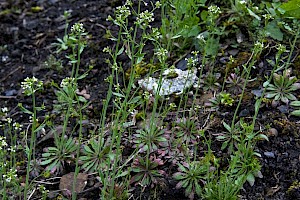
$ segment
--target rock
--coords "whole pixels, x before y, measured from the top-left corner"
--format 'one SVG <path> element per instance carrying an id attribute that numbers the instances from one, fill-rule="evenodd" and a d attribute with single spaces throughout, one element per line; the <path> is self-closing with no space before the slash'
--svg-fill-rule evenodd
<path id="1" fill-rule="evenodd" d="M 242 112 L 239 113 L 239 117 L 244 117 L 249 116 L 250 113 L 248 109 L 244 109 L 240 111 Z"/>
<path id="2" fill-rule="evenodd" d="M 264 155 L 269 158 L 275 158 L 275 156 L 273 152 L 264 152 Z"/>
<path id="3" fill-rule="evenodd" d="M 13 89 L 12 90 L 8 90 L 4 92 L 5 96 L 13 96 L 17 94 L 19 92 L 17 90 Z"/>
<path id="4" fill-rule="evenodd" d="M 289 112 L 288 106 L 284 105 L 282 105 L 276 108 L 280 111 L 280 112 L 285 114 Z"/>
<path id="5" fill-rule="evenodd" d="M 228 53 L 233 56 L 236 56 L 239 52 L 239 50 L 237 49 L 231 49 L 233 50 L 229 50 Z"/>
<path id="6" fill-rule="evenodd" d="M 157 93 L 161 96 L 164 96 L 176 93 L 176 94 L 180 94 L 182 93 L 184 89 L 191 87 L 195 83 L 197 82 L 198 78 L 196 75 L 197 71 L 195 67 L 190 70 L 183 71 L 179 69 L 169 69 L 165 70 L 162 74 L 162 78 L 161 83 L 159 78 L 148 77 L 144 79 L 139 80 L 138 83 L 142 88 L 152 93 L 152 94 L 156 94 L 159 87 L 159 84 L 161 84 L 160 91 Z"/>
<path id="7" fill-rule="evenodd" d="M 273 128 L 270 128 L 268 131 L 268 136 L 276 136 L 274 137 L 278 136 L 278 132 L 277 129 Z"/>

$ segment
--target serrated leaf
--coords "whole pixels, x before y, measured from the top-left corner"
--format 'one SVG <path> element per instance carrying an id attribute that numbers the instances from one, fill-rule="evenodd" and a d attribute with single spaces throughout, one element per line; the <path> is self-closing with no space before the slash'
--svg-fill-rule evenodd
<path id="1" fill-rule="evenodd" d="M 189 179 L 185 179 L 183 180 L 182 181 L 182 187 L 185 188 L 187 187 L 189 183 Z"/>
<path id="2" fill-rule="evenodd" d="M 283 39 L 283 34 L 277 24 L 277 20 L 274 20 L 269 23 L 268 24 L 266 27 L 266 31 L 268 36 L 273 37 L 271 38 L 275 39 L 279 41 L 282 41 Z"/>
<path id="3" fill-rule="evenodd" d="M 137 182 L 142 179 L 143 175 L 144 174 L 137 174 L 133 176 L 130 181 L 132 183 Z"/>
<path id="4" fill-rule="evenodd" d="M 263 83 L 263 87 L 267 87 L 270 83 L 271 82 L 267 81 Z"/>
<path id="5" fill-rule="evenodd" d="M 278 94 L 276 93 L 268 93 L 264 96 L 267 98 L 272 98 L 276 96 Z"/>
<path id="6" fill-rule="evenodd" d="M 209 55 L 213 56 L 217 54 L 219 49 L 219 38 L 215 38 L 211 37 L 207 40 L 206 45 L 206 51 L 207 55 Z"/>

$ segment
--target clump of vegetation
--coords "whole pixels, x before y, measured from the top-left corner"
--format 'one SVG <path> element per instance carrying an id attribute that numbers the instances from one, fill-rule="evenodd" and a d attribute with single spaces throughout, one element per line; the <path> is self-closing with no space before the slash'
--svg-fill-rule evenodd
<path id="1" fill-rule="evenodd" d="M 88 173 L 92 180 L 86 187 L 94 187 L 99 190 L 99 199 L 127 199 L 137 191 L 151 190 L 150 199 L 157 198 L 170 179 L 176 182 L 176 189 L 182 188 L 189 199 L 237 199 L 241 189 L 247 181 L 253 187 L 257 178 L 263 178 L 261 164 L 258 158 L 262 156 L 256 149 L 256 144 L 262 140 L 268 141 L 263 124 L 257 123 L 263 99 L 267 98 L 287 104 L 295 108 L 291 115 L 300 116 L 298 108 L 300 104 L 297 100 L 297 91 L 300 87 L 297 77 L 291 76 L 291 57 L 297 44 L 300 28 L 295 22 L 299 17 L 289 9 L 290 2 L 286 3 L 276 2 L 271 3 L 263 1 L 258 5 L 251 1 L 223 1 L 189 0 L 184 3 L 179 0 L 148 2 L 127 0 L 124 4 L 115 8 L 114 16 L 108 16 L 107 21 L 117 27 L 119 32 L 113 33 L 108 30 L 106 35 L 113 44 L 103 49 L 110 57 L 106 62 L 109 68 L 110 74 L 105 80 L 108 86 L 106 99 L 102 101 L 100 119 L 90 122 L 88 113 L 89 99 L 79 94 L 81 83 L 89 74 L 92 68 L 82 69 L 81 55 L 88 46 L 89 37 L 83 23 L 76 23 L 69 28 L 69 14 L 65 12 L 66 25 L 65 34 L 53 46 L 57 48 L 56 53 L 65 55 L 71 69 L 66 69 L 61 62 L 52 56 L 48 56 L 45 66 L 70 71 L 69 77 L 64 77 L 59 83 L 51 82 L 56 99 L 50 110 L 36 97 L 40 92 L 44 92 L 43 82 L 35 77 L 25 79 L 21 84 L 24 95 L 31 99 L 31 108 L 20 103 L 18 108 L 30 119 L 22 125 L 10 117 L 8 109 L 4 106 L 0 111 L 0 120 L 2 131 L 0 137 L 0 192 L 2 199 L 29 199 L 38 189 L 41 199 L 48 199 L 47 184 L 38 187 L 37 183 L 47 183 L 41 178 L 49 178 L 50 186 L 57 175 L 62 175 L 69 170 L 74 171 L 74 179 L 70 181 L 73 188 L 69 195 L 73 199 L 77 199 L 79 194 L 76 190 L 78 172 Z M 181 59 L 188 69 L 193 68 L 197 77 L 191 87 L 174 95 L 160 95 L 163 80 L 163 72 L 167 69 L 172 69 L 166 78 L 171 82 L 179 76 L 173 68 Z M 249 82 L 256 80 L 261 94 L 250 100 L 254 109 L 253 117 L 245 118 L 238 115 L 242 107 L 249 107 L 244 100 L 245 92 L 249 90 Z M 226 48 L 246 48 L 250 48 L 247 60 L 235 66 Z M 269 65 L 265 67 L 258 64 L 269 50 L 266 44 L 269 39 L 268 45 L 276 44 L 273 49 L 277 49 L 274 59 L 267 59 Z M 157 78 L 158 82 L 153 83 L 153 88 L 148 91 L 138 85 L 138 80 L 143 76 Z M 289 52 L 277 43 L 286 42 L 291 35 L 295 38 Z M 153 25 L 156 11 L 161 11 L 160 28 Z M 268 75 L 255 79 L 253 71 L 259 68 Z M 219 57 L 229 59 L 228 63 L 218 63 Z M 207 91 L 213 94 L 207 99 L 202 99 Z M 230 35 L 236 35 L 234 41 L 225 40 Z M 185 80 L 184 76 L 179 85 L 185 85 L 190 80 Z M 61 126 L 60 132 L 52 128 L 56 125 Z M 83 127 L 87 124 L 93 126 L 93 130 Z M 151 53 L 145 48 L 148 43 L 151 47 Z M 26 174 L 19 176 L 21 169 L 25 170 Z M 299 184 L 291 185 L 291 190 L 297 188 Z M 189 53 L 194 56 L 183 60 Z M 45 134 L 49 128 L 52 135 Z M 24 138 L 17 142 L 18 135 Z M 43 149 L 44 153 L 39 153 L 37 149 Z M 129 19 L 136 19 L 133 24 Z M 233 73 L 229 70 L 235 68 Z M 37 141 L 42 137 L 42 142 Z"/>
<path id="2" fill-rule="evenodd" d="M 290 102 L 288 101 L 293 101 L 297 100 L 296 96 L 292 93 L 300 89 L 300 83 L 297 83 L 298 79 L 294 76 L 290 76 L 291 74 L 291 69 L 286 69 L 288 70 L 284 70 L 282 75 L 280 75 L 276 73 L 274 73 L 273 78 L 273 84 L 271 84 L 265 83 L 266 92 L 265 97 L 267 98 L 271 98 L 275 101 L 280 101 L 287 104 Z"/>

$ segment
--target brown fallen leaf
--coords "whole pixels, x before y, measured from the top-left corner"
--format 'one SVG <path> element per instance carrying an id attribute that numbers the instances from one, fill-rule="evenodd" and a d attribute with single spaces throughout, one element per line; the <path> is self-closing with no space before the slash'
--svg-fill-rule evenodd
<path id="1" fill-rule="evenodd" d="M 74 172 L 71 172 L 63 176 L 62 177 L 60 181 L 59 188 L 62 192 L 64 196 L 69 197 L 71 197 L 74 180 Z M 84 173 L 78 173 L 76 180 L 75 188 L 74 192 L 77 194 L 83 191 L 87 183 L 88 174 Z"/>

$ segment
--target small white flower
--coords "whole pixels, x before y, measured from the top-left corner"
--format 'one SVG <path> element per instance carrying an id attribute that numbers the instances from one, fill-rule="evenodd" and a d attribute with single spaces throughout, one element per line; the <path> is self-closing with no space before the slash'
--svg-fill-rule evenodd
<path id="1" fill-rule="evenodd" d="M 206 42 L 203 34 L 202 33 L 198 35 L 197 38 L 198 39 L 202 42 L 205 43 Z"/>
<path id="2" fill-rule="evenodd" d="M 8 112 L 8 108 L 7 107 L 3 107 L 2 109 L 1 107 L 1 110 L 3 113 L 7 113 Z"/>
<path id="3" fill-rule="evenodd" d="M 1 137 L 0 135 L 0 150 L 1 150 L 7 146 L 8 144 L 6 142 L 6 137 Z"/>
<path id="4" fill-rule="evenodd" d="M 12 146 L 7 149 L 7 150 L 12 152 L 16 152 L 16 146 Z"/>
<path id="5" fill-rule="evenodd" d="M 32 123 L 33 121 L 33 116 L 29 116 L 29 122 Z M 36 122 L 38 122 L 38 119 L 36 119 Z"/>
<path id="6" fill-rule="evenodd" d="M 125 5 L 132 6 L 133 4 L 131 0 L 126 0 L 126 1 Z"/>
<path id="7" fill-rule="evenodd" d="M 6 118 L 7 123 L 11 124 L 10 123 L 12 122 L 12 118 Z"/>
<path id="8" fill-rule="evenodd" d="M 23 125 L 17 122 L 15 122 L 14 121 L 13 126 L 16 131 L 22 130 Z"/>

